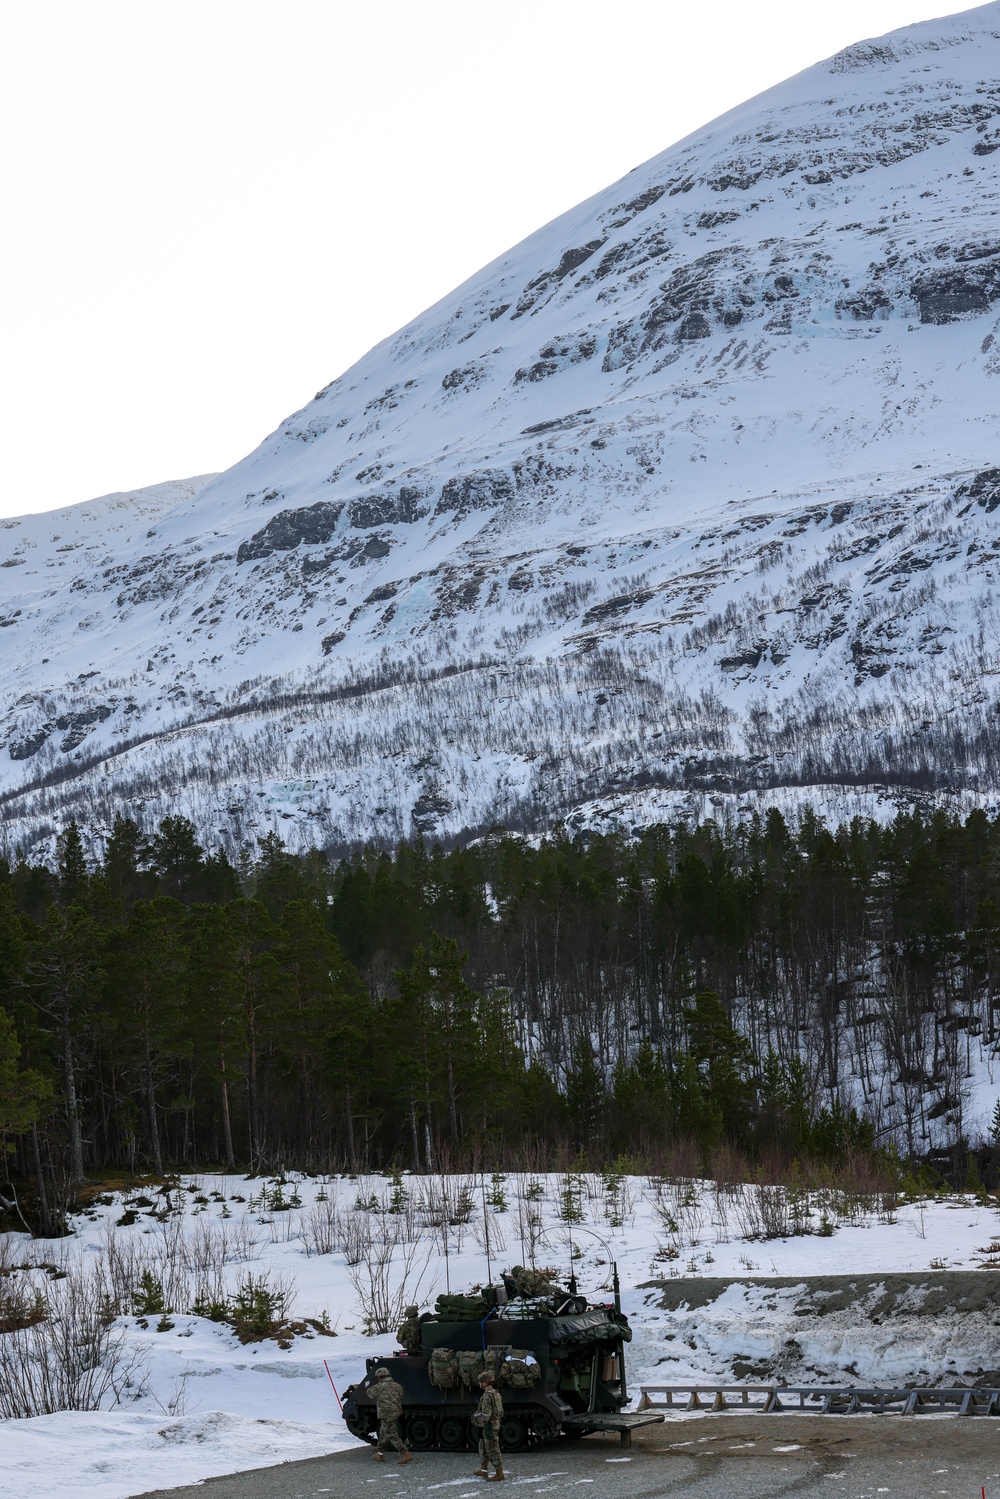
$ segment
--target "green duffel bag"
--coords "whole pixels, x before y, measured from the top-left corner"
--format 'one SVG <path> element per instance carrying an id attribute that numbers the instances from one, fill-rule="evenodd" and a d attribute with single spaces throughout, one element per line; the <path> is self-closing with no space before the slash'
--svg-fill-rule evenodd
<path id="1" fill-rule="evenodd" d="M 441 1294 L 436 1299 L 436 1313 L 442 1320 L 449 1321 L 483 1320 L 487 1315 L 489 1309 L 484 1299 L 480 1297 L 454 1294 Z"/>

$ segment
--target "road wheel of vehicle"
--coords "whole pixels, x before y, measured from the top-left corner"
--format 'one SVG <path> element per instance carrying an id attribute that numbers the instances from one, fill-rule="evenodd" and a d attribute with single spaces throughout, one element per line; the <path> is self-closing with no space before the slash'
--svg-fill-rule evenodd
<path id="1" fill-rule="evenodd" d="M 528 1430 L 526 1422 L 520 1417 L 510 1416 L 501 1423 L 499 1435 L 500 1446 L 505 1450 L 512 1451 L 521 1451 L 528 1445 Z"/>
<path id="2" fill-rule="evenodd" d="M 406 1424 L 406 1433 L 410 1446 L 419 1450 L 427 1449 L 433 1446 L 435 1437 L 435 1428 L 434 1423 L 429 1417 L 422 1415 L 416 1415 L 409 1418 Z"/>
<path id="3" fill-rule="evenodd" d="M 551 1414 L 543 1410 L 539 1410 L 534 1414 L 531 1424 L 530 1440 L 534 1444 L 543 1443 L 555 1440 L 561 1432 Z"/>
<path id="4" fill-rule="evenodd" d="M 466 1422 L 458 1417 L 450 1416 L 442 1419 L 438 1427 L 438 1440 L 441 1447 L 454 1450 L 463 1447 L 466 1441 Z"/>

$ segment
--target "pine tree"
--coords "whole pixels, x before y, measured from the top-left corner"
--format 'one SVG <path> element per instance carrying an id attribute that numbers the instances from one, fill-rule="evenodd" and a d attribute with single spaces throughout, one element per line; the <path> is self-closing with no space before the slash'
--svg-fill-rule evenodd
<path id="1" fill-rule="evenodd" d="M 136 900 L 124 927 L 116 935 L 110 959 L 111 983 L 115 1014 L 115 1044 L 128 1071 L 138 1072 L 152 1168 L 162 1175 L 163 1165 L 156 1089 L 166 1069 L 186 1047 L 181 1006 L 185 980 L 187 955 L 184 943 L 185 909 L 171 897 L 157 897 L 150 901 Z"/>
<path id="2" fill-rule="evenodd" d="M 571 1064 L 567 1071 L 565 1092 L 567 1112 L 573 1145 L 581 1152 L 586 1152 L 596 1144 L 599 1137 L 605 1102 L 604 1082 L 596 1061 L 590 1037 L 581 1031 L 574 1045 Z"/>
<path id="3" fill-rule="evenodd" d="M 280 1049 L 297 1078 L 298 1118 L 310 1151 L 318 1148 L 319 1095 L 324 1085 L 341 1094 L 350 1163 L 357 1162 L 353 1111 L 355 1095 L 364 1084 L 365 1019 L 368 1011 L 367 997 L 355 972 L 344 960 L 335 941 L 326 932 L 320 910 L 309 900 L 291 900 L 284 908 L 275 951 L 281 981 L 275 1031 Z"/>
<path id="4" fill-rule="evenodd" d="M 0 1008 L 0 1140 L 4 1141 L 8 1153 L 14 1148 L 5 1139 L 10 1134 L 23 1135 L 37 1120 L 41 1104 L 51 1096 L 51 1088 L 38 1072 L 20 1067 L 21 1048 L 12 1021 L 4 1010 Z"/>
<path id="5" fill-rule="evenodd" d="M 734 1140 L 746 1132 L 753 1101 L 753 1089 L 749 1080 L 753 1059 L 748 1043 L 734 1028 L 717 992 L 703 990 L 696 993 L 694 1005 L 685 1011 L 689 1034 L 689 1051 L 702 1076 L 710 1110 L 722 1120 L 723 1127 Z"/>
<path id="6" fill-rule="evenodd" d="M 260 839 L 258 856 L 252 871 L 254 896 L 262 903 L 273 918 L 277 919 L 289 901 L 302 898 L 305 893 L 305 883 L 297 860 L 288 852 L 277 833 L 270 832 Z"/>
<path id="7" fill-rule="evenodd" d="M 252 1170 L 259 1169 L 262 1157 L 263 1141 L 261 1127 L 259 1062 L 270 1010 L 277 1005 L 283 988 L 282 975 L 277 962 L 278 931 L 260 901 L 241 899 L 229 903 L 224 909 L 234 957 L 233 975 L 243 1019 L 246 1075 L 249 1155 Z"/>
<path id="8" fill-rule="evenodd" d="M 57 860 L 60 902 L 65 905 L 81 903 L 86 898 L 88 879 L 88 868 L 82 840 L 77 823 L 74 817 L 57 840 Z"/>
<path id="9" fill-rule="evenodd" d="M 464 1062 L 477 1051 L 475 1017 L 478 995 L 466 982 L 463 973 L 468 954 L 462 953 L 453 939 L 445 939 L 435 932 L 432 936 L 430 953 L 418 946 L 409 969 L 396 973 L 399 992 L 398 1021 L 417 1042 L 402 1060 L 402 1071 L 408 1075 L 411 1101 L 410 1113 L 416 1154 L 416 1113 L 418 1105 L 423 1109 L 425 1141 L 425 1165 L 430 1169 L 433 1108 L 441 1100 L 447 1109 L 449 1142 L 457 1147 L 460 1139 L 460 1097 L 468 1086 Z"/>
<path id="10" fill-rule="evenodd" d="M 149 843 L 139 825 L 133 819 L 117 814 L 105 846 L 103 865 L 103 872 L 111 895 L 129 905 L 144 893 L 147 885 L 152 883 L 150 876 L 143 874 L 150 856 Z"/>
<path id="11" fill-rule="evenodd" d="M 231 926 L 222 908 L 209 904 L 195 904 L 189 910 L 186 931 L 188 953 L 186 1002 L 195 1045 L 199 1055 L 206 1060 L 217 1091 L 223 1160 L 227 1171 L 235 1171 L 236 1163 L 232 1117 L 232 1091 L 245 1055 L 245 1029 L 241 1024 L 240 997 L 236 944 Z"/>
<path id="12" fill-rule="evenodd" d="M 77 1187 L 84 1179 L 83 1124 L 78 1078 L 81 1050 L 86 1050 L 87 1022 L 99 994 L 102 979 L 100 934 L 91 919 L 75 906 L 63 910 L 53 904 L 41 926 L 32 932 L 27 958 L 26 981 L 42 1022 L 51 1034 L 61 1070 L 69 1152 L 69 1181 Z"/>
<path id="13" fill-rule="evenodd" d="M 204 871 L 204 850 L 197 840 L 197 830 L 187 818 L 180 816 L 165 817 L 151 843 L 150 864 L 158 879 L 161 893 L 188 904 L 201 899 L 203 895 L 202 878 Z"/>

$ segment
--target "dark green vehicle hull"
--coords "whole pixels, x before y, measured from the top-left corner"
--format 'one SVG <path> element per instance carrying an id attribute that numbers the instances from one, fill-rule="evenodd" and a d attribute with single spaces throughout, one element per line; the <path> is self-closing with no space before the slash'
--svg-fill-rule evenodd
<path id="1" fill-rule="evenodd" d="M 501 1448 L 516 1451 L 567 1435 L 580 1436 L 585 1429 L 600 1429 L 604 1422 L 580 1422 L 580 1416 L 613 1417 L 627 1402 L 624 1368 L 624 1343 L 632 1338 L 626 1318 L 612 1307 L 592 1307 L 570 1315 L 506 1320 L 501 1308 L 483 1321 L 442 1322 L 428 1317 L 421 1321 L 421 1352 L 368 1359 L 365 1379 L 345 1391 L 344 1420 L 355 1436 L 373 1443 L 377 1438 L 378 1423 L 369 1383 L 376 1368 L 385 1366 L 404 1391 L 404 1408 L 400 1426 L 402 1436 L 413 1449 L 475 1450 L 481 1433 L 470 1421 L 479 1399 L 478 1387 L 437 1388 L 427 1376 L 431 1349 L 442 1346 L 455 1352 L 528 1349 L 541 1370 L 536 1386 L 521 1389 L 499 1382 L 506 1415 L 499 1434 Z"/>

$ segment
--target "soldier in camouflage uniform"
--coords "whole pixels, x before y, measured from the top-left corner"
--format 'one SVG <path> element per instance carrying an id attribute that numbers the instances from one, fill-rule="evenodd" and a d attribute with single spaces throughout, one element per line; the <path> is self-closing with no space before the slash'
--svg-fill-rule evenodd
<path id="1" fill-rule="evenodd" d="M 419 1354 L 421 1350 L 421 1338 L 419 1324 L 419 1310 L 417 1306 L 412 1305 L 405 1308 L 404 1319 L 397 1332 L 397 1339 L 399 1347 L 410 1354 Z"/>
<path id="2" fill-rule="evenodd" d="M 494 1376 L 485 1371 L 479 1378 L 480 1398 L 476 1411 L 471 1419 L 473 1424 L 480 1428 L 479 1452 L 481 1465 L 473 1473 L 490 1481 L 503 1481 L 505 1477 L 499 1445 L 499 1433 L 504 1414 L 503 1404 L 499 1393 L 494 1387 Z M 491 1461 L 496 1469 L 493 1475 L 488 1474 L 488 1466 Z"/>
<path id="3" fill-rule="evenodd" d="M 403 1389 L 390 1375 L 386 1368 L 380 1367 L 375 1372 L 371 1389 L 379 1420 L 379 1431 L 377 1449 L 374 1455 L 376 1461 L 385 1461 L 385 1448 L 390 1446 L 401 1454 L 399 1461 L 401 1465 L 412 1460 L 412 1452 L 406 1447 L 399 1434 L 398 1423 L 403 1407 Z"/>
<path id="4" fill-rule="evenodd" d="M 558 1293 L 558 1287 L 539 1272 L 532 1270 L 520 1265 L 515 1265 L 510 1273 L 518 1296 L 525 1297 L 542 1297 Z"/>

